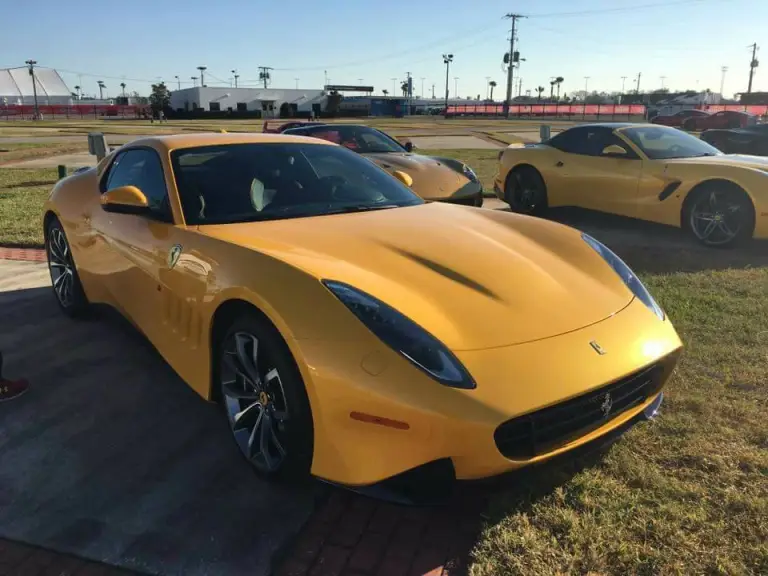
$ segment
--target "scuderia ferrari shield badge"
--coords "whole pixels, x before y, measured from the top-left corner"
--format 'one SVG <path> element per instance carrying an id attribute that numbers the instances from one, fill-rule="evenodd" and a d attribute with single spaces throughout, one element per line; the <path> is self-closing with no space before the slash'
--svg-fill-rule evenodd
<path id="1" fill-rule="evenodd" d="M 175 244 L 170 250 L 168 256 L 168 267 L 172 269 L 178 261 L 182 251 L 182 246 L 179 244 Z"/>

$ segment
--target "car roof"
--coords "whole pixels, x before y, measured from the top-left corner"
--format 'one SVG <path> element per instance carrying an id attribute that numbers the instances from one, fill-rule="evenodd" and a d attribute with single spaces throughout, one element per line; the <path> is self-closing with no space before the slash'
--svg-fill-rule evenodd
<path id="1" fill-rule="evenodd" d="M 270 133 L 193 133 L 195 134 L 161 135 L 138 139 L 128 143 L 125 147 L 146 146 L 169 150 L 173 150 L 206 146 L 255 143 L 298 143 L 327 145 L 332 144 L 318 139 L 300 136 Z"/>
<path id="2" fill-rule="evenodd" d="M 562 132 L 577 128 L 595 128 L 599 127 L 604 128 L 609 128 L 614 130 L 632 127 L 650 126 L 659 127 L 658 125 L 642 122 L 644 123 L 630 122 L 606 122 L 602 123 L 588 123 L 575 125 L 567 128 Z"/>

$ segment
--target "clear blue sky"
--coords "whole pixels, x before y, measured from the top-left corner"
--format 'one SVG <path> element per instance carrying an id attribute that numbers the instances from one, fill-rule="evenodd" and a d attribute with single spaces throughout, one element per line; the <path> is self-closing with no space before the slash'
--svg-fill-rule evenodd
<path id="1" fill-rule="evenodd" d="M 589 90 L 621 90 L 622 76 L 627 76 L 626 89 L 633 88 L 638 73 L 642 72 L 641 89 L 654 89 L 663 83 L 671 89 L 720 89 L 721 67 L 728 66 L 724 92 L 729 95 L 746 89 L 750 54 L 746 45 L 756 42 L 763 47 L 764 64 L 758 69 L 753 90 L 768 90 L 768 0 L 670 0 L 664 6 L 660 0 L 517 0 L 461 0 L 300 0 L 279 2 L 188 0 L 181 2 L 134 0 L 125 4 L 100 0 L 37 0 L 30 2 L 8 2 L 0 22 L 0 67 L 18 66 L 31 57 L 41 65 L 59 69 L 71 88 L 79 82 L 87 93 L 97 93 L 96 80 L 104 79 L 110 95 L 118 94 L 120 81 L 144 94 L 151 83 L 162 77 L 171 88 L 176 88 L 175 74 L 190 86 L 198 65 L 207 65 L 207 84 L 230 80 L 232 68 L 239 70 L 241 84 L 256 84 L 259 66 L 273 66 L 273 87 L 295 87 L 320 88 L 326 71 L 331 83 L 374 85 L 377 93 L 392 88 L 392 78 L 413 74 L 415 93 L 430 92 L 433 82 L 437 96 L 444 94 L 445 70 L 440 54 L 451 51 L 456 57 L 450 71 L 451 96 L 457 75 L 459 96 L 486 94 L 486 76 L 500 83 L 494 96 L 503 96 L 505 79 L 500 58 L 508 48 L 509 21 L 501 17 L 511 10 L 532 16 L 520 22 L 518 37 L 522 63 L 523 91 L 548 83 L 551 76 L 564 76 L 563 92 L 582 90 L 589 75 Z"/>

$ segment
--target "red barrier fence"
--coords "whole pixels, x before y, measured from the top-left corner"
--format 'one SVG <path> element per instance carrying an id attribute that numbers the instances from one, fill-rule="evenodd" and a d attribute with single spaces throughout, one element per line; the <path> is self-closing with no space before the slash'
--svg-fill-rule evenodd
<path id="1" fill-rule="evenodd" d="M 713 113 L 721 111 L 735 111 L 746 112 L 753 115 L 762 116 L 768 114 L 768 105 L 740 105 L 732 104 L 730 105 L 706 105 L 698 106 L 697 108 Z"/>
<path id="2" fill-rule="evenodd" d="M 88 119 L 108 117 L 129 118 L 143 118 L 145 110 L 149 114 L 149 106 L 125 105 L 87 104 L 68 105 L 39 105 L 39 111 L 44 119 Z M 36 108 L 32 105 L 0 105 L 0 120 L 20 120 L 33 119 Z"/>
<path id="3" fill-rule="evenodd" d="M 510 116 L 545 116 L 564 117 L 577 116 L 618 117 L 645 116 L 646 106 L 641 104 L 622 105 L 604 104 L 595 105 L 587 104 L 542 104 L 538 105 L 510 105 Z M 469 116 L 501 116 L 505 113 L 501 104 L 463 104 L 461 105 L 448 105 L 446 116 L 464 115 Z"/>

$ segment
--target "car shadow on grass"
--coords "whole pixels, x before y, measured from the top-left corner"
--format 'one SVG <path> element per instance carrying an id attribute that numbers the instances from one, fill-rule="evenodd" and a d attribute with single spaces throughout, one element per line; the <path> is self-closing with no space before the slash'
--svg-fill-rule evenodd
<path id="1" fill-rule="evenodd" d="M 752 240 L 741 246 L 733 248 L 710 248 L 702 245 L 684 231 L 676 228 L 629 218 L 574 208 L 558 208 L 548 211 L 546 218 L 581 230 L 593 236 L 611 248 L 639 274 L 656 274 L 768 267 L 768 240 Z"/>

